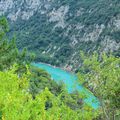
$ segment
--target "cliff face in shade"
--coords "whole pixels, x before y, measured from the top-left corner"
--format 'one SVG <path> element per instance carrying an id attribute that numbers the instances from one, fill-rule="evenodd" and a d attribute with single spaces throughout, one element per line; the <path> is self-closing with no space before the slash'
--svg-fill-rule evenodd
<path id="1" fill-rule="evenodd" d="M 4 15 L 8 18 L 10 25 L 10 37 L 14 32 L 17 37 L 17 44 L 19 48 L 27 47 L 29 51 L 34 52 L 37 56 L 36 61 L 40 61 L 49 63 L 55 65 L 65 66 L 66 65 L 70 65 L 78 68 L 80 64 L 80 50 L 88 53 L 92 53 L 94 51 L 102 52 L 103 51 L 108 52 L 112 52 L 117 55 L 120 56 L 120 11 L 120 1 L 118 0 L 61 0 L 0 0 L 0 16 Z"/>

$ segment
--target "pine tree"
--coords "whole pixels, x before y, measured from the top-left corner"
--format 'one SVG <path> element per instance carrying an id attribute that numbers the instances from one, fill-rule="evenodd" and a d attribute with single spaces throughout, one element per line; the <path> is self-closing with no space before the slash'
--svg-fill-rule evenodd
<path id="1" fill-rule="evenodd" d="M 18 67 L 17 73 L 18 71 L 21 72 L 25 72 L 26 69 L 25 69 L 26 64 L 29 64 L 30 62 L 27 58 L 31 56 L 27 56 L 27 49 L 24 49 L 20 52 L 17 48 L 16 43 L 16 39 L 14 36 L 10 41 L 7 36 L 8 35 L 6 35 L 9 30 L 8 23 L 6 19 L 7 18 L 2 17 L 1 19 L 0 17 L 0 70 L 4 70 L 8 69 L 12 66 L 14 65 L 12 64 L 18 64 L 19 68 Z"/>

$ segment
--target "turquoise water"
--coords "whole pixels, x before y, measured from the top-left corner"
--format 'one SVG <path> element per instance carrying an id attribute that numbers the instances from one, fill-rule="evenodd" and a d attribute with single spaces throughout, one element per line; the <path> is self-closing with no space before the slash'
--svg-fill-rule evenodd
<path id="1" fill-rule="evenodd" d="M 81 85 L 79 84 L 77 80 L 77 76 L 76 75 L 66 71 L 62 70 L 63 69 L 53 67 L 46 64 L 40 63 L 33 63 L 33 65 L 37 67 L 45 70 L 51 75 L 52 79 L 53 79 L 58 83 L 62 81 L 66 86 L 67 89 L 69 93 L 71 93 L 77 90 L 78 91 L 82 93 L 83 92 L 85 93 L 86 97 L 84 100 L 84 102 L 88 104 L 94 108 L 95 109 L 97 109 L 99 107 L 99 103 L 96 97 L 90 92 Z"/>

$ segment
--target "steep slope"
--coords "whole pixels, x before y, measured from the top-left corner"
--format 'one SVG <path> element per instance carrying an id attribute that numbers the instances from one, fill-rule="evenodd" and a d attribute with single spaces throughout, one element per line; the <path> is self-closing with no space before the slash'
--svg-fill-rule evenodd
<path id="1" fill-rule="evenodd" d="M 120 46 L 120 1 L 118 0 L 60 0 L 5 0 L 0 0 L 0 15 L 6 15 L 10 22 L 11 28 L 10 32 L 10 36 L 14 31 L 17 36 L 17 44 L 19 48 L 27 47 L 29 51 L 35 52 L 37 56 L 36 61 L 40 61 L 49 63 L 55 65 L 59 66 L 63 66 L 72 65 L 71 67 L 79 67 L 80 63 L 80 59 L 79 54 L 81 49 L 86 52 L 91 53 L 96 50 L 100 52 L 104 51 L 109 52 L 113 52 L 119 56 Z"/>

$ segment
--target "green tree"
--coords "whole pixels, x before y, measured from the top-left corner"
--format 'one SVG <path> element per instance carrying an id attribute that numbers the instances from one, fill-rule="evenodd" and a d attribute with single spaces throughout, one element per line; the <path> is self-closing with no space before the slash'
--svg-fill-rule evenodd
<path id="1" fill-rule="evenodd" d="M 19 52 L 16 46 L 14 37 L 13 40 L 8 40 L 7 36 L 6 34 L 8 30 L 8 26 L 7 21 L 5 18 L 1 18 L 0 21 L 0 116 L 2 120 L 56 120 L 74 120 L 72 119 L 81 120 L 79 119 L 91 120 L 97 116 L 97 111 L 94 110 L 90 107 L 85 104 L 82 104 L 82 108 L 77 102 L 79 94 L 72 95 L 68 94 L 62 87 L 57 85 L 54 81 L 51 80 L 50 75 L 46 72 L 37 68 L 29 66 L 30 61 L 28 60 L 29 56 L 26 56 L 26 49 L 25 49 L 21 52 Z"/>
<path id="2" fill-rule="evenodd" d="M 111 55 L 107 55 L 104 53 L 101 55 L 96 54 L 98 53 L 94 53 L 92 56 L 86 57 L 82 54 L 80 55 L 83 56 L 83 66 L 82 64 L 81 71 L 83 72 L 79 73 L 80 78 L 81 76 L 80 82 L 84 83 L 82 84 L 89 88 L 99 100 L 100 101 L 101 115 L 101 119 L 112 120 L 117 120 L 118 117 L 120 117 L 120 59 L 119 57 L 115 57 Z"/>
<path id="3" fill-rule="evenodd" d="M 0 111 L 2 114 L 2 120 L 74 120 L 72 119 L 79 120 L 91 120 L 97 116 L 97 112 L 89 107 L 88 106 L 84 106 L 82 109 L 74 110 L 73 110 L 69 107 L 63 102 L 61 100 L 61 95 L 57 96 L 54 95 L 46 88 L 39 94 L 33 99 L 31 95 L 28 91 L 29 91 L 29 75 L 31 74 L 29 71 L 21 77 L 20 77 L 15 73 L 16 69 L 16 67 L 13 67 L 11 70 L 2 72 L 0 70 Z M 48 100 L 51 104 L 51 108 L 50 106 L 47 110 L 46 107 L 46 103 L 48 103 Z"/>
<path id="4" fill-rule="evenodd" d="M 20 73 L 18 74 L 24 73 L 26 70 L 26 64 L 29 65 L 30 65 L 31 61 L 35 58 L 34 54 L 31 53 L 31 54 L 28 53 L 26 48 L 22 49 L 24 50 L 19 51 L 16 45 L 16 37 L 13 37 L 11 40 L 9 39 L 8 38 L 7 32 L 9 31 L 9 28 L 7 19 L 5 17 L 1 17 L 0 20 L 0 70 L 4 70 L 8 69 L 16 63 L 18 64 L 18 69 L 15 71 Z"/>
<path id="5" fill-rule="evenodd" d="M 33 96 L 34 97 L 47 87 L 48 87 L 51 92 L 55 95 L 57 95 L 61 93 L 62 89 L 64 89 L 62 84 L 59 84 L 59 85 L 53 80 L 52 80 L 50 75 L 45 71 L 39 68 L 32 66 L 31 65 L 30 72 L 31 70 L 30 85 L 30 92 Z"/>

